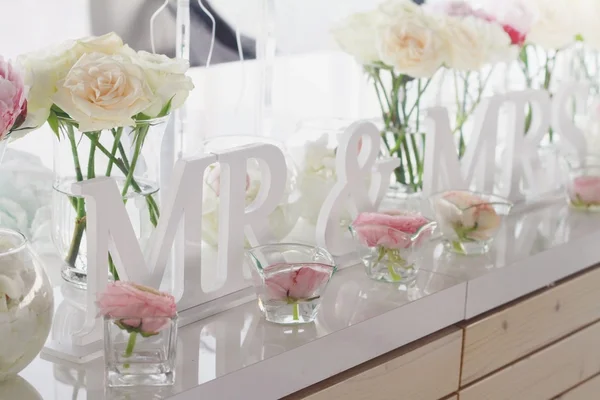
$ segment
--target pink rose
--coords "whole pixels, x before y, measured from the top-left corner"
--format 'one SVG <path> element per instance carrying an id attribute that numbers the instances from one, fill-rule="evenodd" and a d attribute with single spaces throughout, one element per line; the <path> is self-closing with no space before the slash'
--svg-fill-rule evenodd
<path id="1" fill-rule="evenodd" d="M 16 128 L 18 123 L 22 124 L 26 113 L 26 92 L 23 79 L 21 75 L 10 62 L 5 61 L 0 55 L 0 140 L 4 139 L 12 129 Z"/>
<path id="2" fill-rule="evenodd" d="M 219 164 L 216 164 L 209 172 L 207 177 L 206 182 L 215 192 L 218 197 L 220 194 L 220 179 L 221 169 Z M 247 191 L 250 186 L 250 176 L 246 173 L 246 186 L 245 190 Z"/>
<path id="3" fill-rule="evenodd" d="M 104 292 L 98 296 L 97 305 L 99 310 L 99 314 L 117 319 L 123 318 L 120 322 L 126 328 L 145 334 L 155 334 L 162 330 L 176 314 L 175 298 L 169 294 L 158 291 L 152 288 L 129 282 L 118 281 L 109 284 Z"/>
<path id="4" fill-rule="evenodd" d="M 289 302 L 295 302 L 299 300 L 308 300 L 319 296 L 321 287 L 329 281 L 331 274 L 332 266 L 319 264 L 312 265 L 306 264 L 298 269 L 274 273 L 269 276 L 268 273 L 270 268 L 281 268 L 282 264 L 276 264 L 266 268 L 264 271 L 266 277 L 265 280 L 268 296 L 272 299 L 277 300 L 285 300 Z"/>
<path id="5" fill-rule="evenodd" d="M 428 219 L 417 213 L 411 213 L 394 210 L 378 213 L 360 213 L 352 224 L 352 227 L 357 237 L 362 244 L 368 247 L 375 247 L 379 246 L 391 249 L 399 249 L 411 247 L 413 243 L 413 236 L 424 226 L 430 223 Z"/>
<path id="6" fill-rule="evenodd" d="M 596 176 L 581 176 L 574 179 L 572 185 L 572 197 L 579 202 L 586 204 L 600 204 L 600 177 Z"/>

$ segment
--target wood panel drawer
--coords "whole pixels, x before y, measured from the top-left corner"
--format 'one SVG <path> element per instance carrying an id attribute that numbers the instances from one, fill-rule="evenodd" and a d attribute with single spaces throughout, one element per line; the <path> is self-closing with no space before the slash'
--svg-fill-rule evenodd
<path id="1" fill-rule="evenodd" d="M 363 370 L 347 378 L 343 377 L 337 379 L 336 383 L 330 384 L 326 381 L 315 386 L 322 385 L 326 387 L 319 391 L 305 396 L 299 393 L 299 397 L 292 395 L 288 399 L 327 400 L 395 400 L 399 399 L 422 400 L 438 400 L 458 390 L 462 338 L 462 331 L 457 328 L 450 328 L 449 333 L 426 344 L 416 343 L 419 347 L 413 348 L 409 351 L 375 366 L 367 365 L 355 367 Z M 402 352 L 403 348 L 396 351 Z"/>
<path id="2" fill-rule="evenodd" d="M 563 392 L 594 375 L 600 372 L 600 323 L 596 323 L 535 354 L 528 357 L 460 391 L 459 400 L 547 400 Z"/>
<path id="3" fill-rule="evenodd" d="M 600 398 L 600 374 L 588 381 L 560 396 L 554 398 L 553 400 L 589 400 L 596 399 Z"/>
<path id="4" fill-rule="evenodd" d="M 588 324 L 600 319 L 600 267 L 535 296 L 464 326 L 464 344 L 463 367 L 461 378 L 461 387 L 497 370 Z"/>

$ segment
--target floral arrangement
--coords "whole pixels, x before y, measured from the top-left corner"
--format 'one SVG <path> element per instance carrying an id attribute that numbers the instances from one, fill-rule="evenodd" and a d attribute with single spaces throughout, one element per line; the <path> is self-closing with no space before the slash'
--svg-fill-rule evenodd
<path id="1" fill-rule="evenodd" d="M 202 225 L 203 241 L 214 247 L 218 246 L 219 207 L 221 190 L 220 186 L 221 170 L 219 164 L 214 164 L 207 169 L 203 182 L 203 221 Z M 295 170 L 288 169 L 288 178 L 286 184 L 285 195 L 285 199 L 268 217 L 268 223 L 275 239 L 281 240 L 289 234 L 297 222 L 298 216 L 297 202 L 291 197 L 295 191 Z M 259 194 L 262 174 L 260 166 L 256 160 L 248 160 L 245 188 L 245 202 L 246 206 L 252 204 Z"/>
<path id="2" fill-rule="evenodd" d="M 434 75 L 443 67 L 458 71 L 477 71 L 486 65 L 514 59 L 525 34 L 513 25 L 500 22 L 488 15 L 476 12 L 461 2 L 452 2 L 441 8 L 437 6 L 420 6 L 409 0 L 388 0 L 372 11 L 352 15 L 333 29 L 334 38 L 343 50 L 352 55 L 360 62 L 374 86 L 380 103 L 383 119 L 382 137 L 389 155 L 400 157 L 401 165 L 395 172 L 396 181 L 412 191 L 419 191 L 422 185 L 424 135 L 420 122 L 420 103 L 425 93 L 431 85 Z M 465 105 L 457 118 L 461 127 L 467 117 Z"/>
<path id="3" fill-rule="evenodd" d="M 171 321 L 176 315 L 176 304 L 173 296 L 156 290 L 152 288 L 130 282 L 120 282 L 109 283 L 104 292 L 100 293 L 97 300 L 97 306 L 100 315 L 110 319 L 121 329 L 129 333 L 129 338 L 123 358 L 130 357 L 133 353 L 138 335 L 147 338 L 157 335 L 168 326 Z"/>
<path id="4" fill-rule="evenodd" d="M 184 103 L 193 87 L 191 80 L 185 74 L 188 68 L 188 62 L 142 51 L 137 52 L 124 44 L 120 37 L 112 32 L 103 36 L 86 38 L 64 43 L 48 51 L 27 54 L 18 58 L 25 71 L 25 84 L 30 87 L 27 105 L 27 113 L 21 133 L 25 133 L 48 122 L 59 141 L 67 143 L 73 162 L 73 170 L 60 190 L 67 194 L 75 215 L 72 237 L 65 259 L 69 266 L 76 266 L 86 226 L 85 199 L 68 194 L 71 183 L 101 176 L 113 176 L 117 171 L 123 178 L 120 187 L 125 203 L 132 193 L 144 194 L 151 225 L 156 226 L 159 215 L 158 205 L 151 195 L 145 195 L 144 185 L 135 176 L 136 169 L 142 161 L 142 152 L 151 128 Z M 83 159 L 82 139 L 85 139 L 87 162 Z M 118 281 L 118 273 L 109 259 L 114 278 Z M 123 144 L 125 140 L 132 144 L 127 149 Z M 103 164 L 99 162 L 100 158 L 107 161 Z"/>
<path id="5" fill-rule="evenodd" d="M 485 195 L 467 191 L 448 191 L 435 196 L 430 199 L 443 235 L 451 246 L 451 250 L 459 254 L 480 253 L 486 252 L 488 244 L 493 238 L 498 230 L 502 221 L 502 216 L 507 215 L 512 207 L 511 203 L 504 199 L 490 195 Z"/>
<path id="6" fill-rule="evenodd" d="M 27 100 L 26 98 L 27 92 L 22 75 L 14 65 L 0 57 L 0 147 L 10 134 L 18 129 L 25 121 L 27 113 Z M 0 161 L 2 157 L 2 148 L 0 148 Z"/>
<path id="7" fill-rule="evenodd" d="M 414 277 L 416 272 L 415 263 L 415 252 L 432 234 L 436 224 L 418 213 L 391 210 L 376 213 L 368 212 L 359 214 L 351 226 L 351 231 L 359 243 L 366 251 L 362 258 L 369 276 L 375 279 L 393 282 L 402 282 Z"/>
<path id="8" fill-rule="evenodd" d="M 569 198 L 570 203 L 576 208 L 583 209 L 597 208 L 600 207 L 600 177 L 596 176 L 580 176 L 573 179 L 568 186 Z"/>
<path id="9" fill-rule="evenodd" d="M 309 303 L 320 298 L 322 291 L 331 278 L 331 272 L 328 266 L 306 264 L 295 269 L 282 270 L 281 266 L 287 269 L 288 265 L 274 265 L 267 267 L 264 271 L 265 277 L 264 282 L 266 289 L 266 297 L 271 303 L 276 302 L 284 302 L 289 305 L 292 305 L 292 317 L 294 321 L 299 321 L 300 303 Z M 273 271 L 278 271 L 275 273 L 270 273 Z"/>

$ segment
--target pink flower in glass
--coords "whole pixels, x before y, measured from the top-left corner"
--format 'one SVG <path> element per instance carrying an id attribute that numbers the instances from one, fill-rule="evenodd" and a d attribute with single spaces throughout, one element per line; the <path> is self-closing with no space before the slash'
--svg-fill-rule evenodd
<path id="1" fill-rule="evenodd" d="M 330 274 L 324 271 L 308 266 L 303 266 L 296 270 L 285 272 L 279 272 L 267 277 L 265 283 L 269 296 L 275 300 L 285 300 L 290 301 L 305 300 L 313 298 L 318 296 L 318 292 L 322 285 L 326 283 L 330 278 Z M 280 265 L 275 265 L 267 268 L 276 268 Z"/>
<path id="2" fill-rule="evenodd" d="M 420 228 L 429 223 L 429 220 L 417 213 L 407 213 L 394 210 L 378 213 L 361 213 L 352 224 L 352 226 L 361 243 L 368 247 L 374 247 L 381 246 L 385 248 L 394 249 L 409 248 L 412 244 L 412 235 L 418 232 Z"/>
<path id="3" fill-rule="evenodd" d="M 573 179 L 573 189 L 574 195 L 578 201 L 588 204 L 600 204 L 600 177 L 592 176 L 581 176 Z"/>
<path id="4" fill-rule="evenodd" d="M 171 318 L 175 317 L 176 311 L 176 306 L 174 297 L 169 294 L 158 291 L 152 288 L 129 282 L 118 281 L 109 284 L 104 292 L 99 295 L 96 303 L 99 310 L 100 315 L 108 316 L 115 319 L 122 319 L 121 323 L 127 327 L 145 334 L 156 334 L 166 326 Z"/>

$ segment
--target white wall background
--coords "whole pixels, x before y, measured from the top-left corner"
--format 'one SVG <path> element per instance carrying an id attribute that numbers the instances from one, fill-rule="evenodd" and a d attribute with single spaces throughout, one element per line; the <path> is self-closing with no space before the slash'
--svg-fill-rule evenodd
<path id="1" fill-rule="evenodd" d="M 41 48 L 48 45 L 68 39 L 88 35 L 91 30 L 91 18 L 89 0 L 0 0 L 0 11 L 4 17 L 0 26 L 0 52 L 4 57 L 13 58 L 19 54 Z M 379 0 L 275 0 L 277 11 L 277 28 L 278 44 L 282 52 L 287 53 L 309 52 L 332 48 L 333 44 L 328 33 L 331 24 L 352 12 L 373 7 Z M 255 36 L 261 23 L 260 8 L 264 0 L 212 0 L 211 4 L 234 26 L 238 26 L 241 32 L 250 36 Z M 120 0 L 128 3 L 128 8 L 134 3 L 156 9 L 163 0 Z M 177 0 L 169 0 L 174 4 Z"/>

